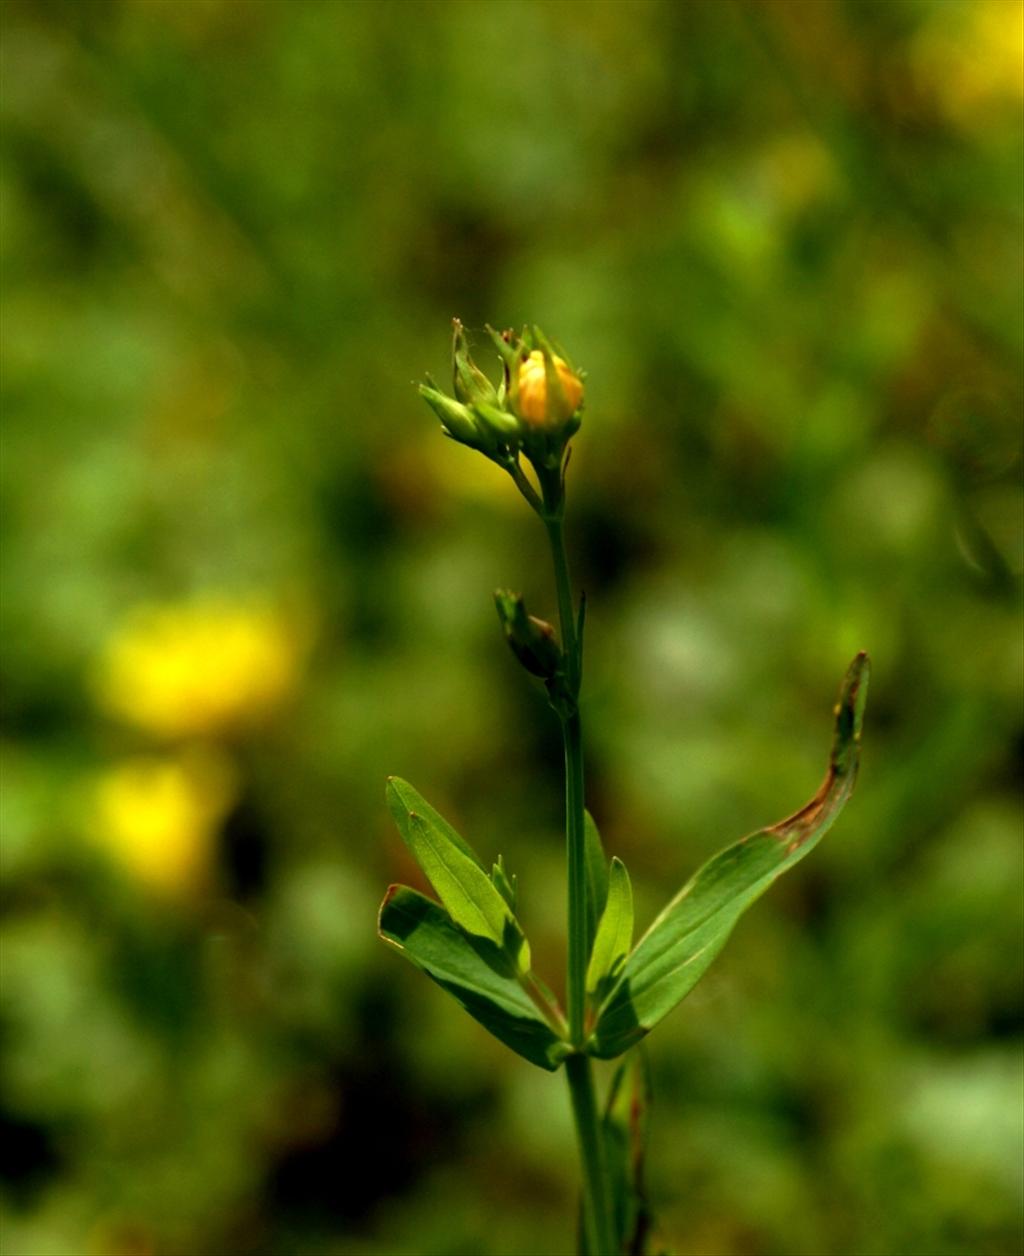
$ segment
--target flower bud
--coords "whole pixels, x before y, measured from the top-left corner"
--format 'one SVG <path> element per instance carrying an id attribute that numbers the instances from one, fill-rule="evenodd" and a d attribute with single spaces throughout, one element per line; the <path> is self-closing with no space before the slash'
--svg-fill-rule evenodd
<path id="1" fill-rule="evenodd" d="M 498 393 L 492 383 L 474 363 L 469 353 L 463 328 L 460 320 L 456 318 L 453 322 L 453 390 L 458 401 L 468 405 L 480 404 L 493 405 L 499 401 Z"/>
<path id="2" fill-rule="evenodd" d="M 505 635 L 510 647 L 523 666 L 534 675 L 549 681 L 561 672 L 563 659 L 562 652 L 557 643 L 553 627 L 544 621 L 527 614 L 522 596 L 499 589 L 495 594 L 495 602 Z"/>
<path id="3" fill-rule="evenodd" d="M 560 428 L 575 415 L 583 400 L 583 382 L 560 356 L 554 355 L 546 345 L 543 349 L 534 349 L 518 366 L 515 389 L 515 409 L 524 421 L 534 427 L 545 428 Z"/>
<path id="4" fill-rule="evenodd" d="M 545 504 L 550 505 L 559 491 L 558 484 L 568 441 L 579 428 L 583 395 L 583 378 L 549 342 L 538 327 L 524 328 L 521 335 L 487 328 L 503 364 L 502 380 L 497 387 L 472 361 L 461 322 L 456 318 L 453 322 L 453 397 L 442 393 L 429 377 L 419 390 L 441 420 L 444 431 L 455 440 L 481 452 L 509 472 L 524 487 L 519 461 L 520 454 L 530 461 L 541 480 Z M 525 494 L 536 510 L 541 501 L 527 484 Z"/>
<path id="5" fill-rule="evenodd" d="M 470 408 L 448 397 L 437 389 L 427 385 L 419 385 L 420 394 L 432 408 L 439 419 L 446 434 L 460 443 L 488 453 L 494 446 L 488 432 L 482 430 L 476 417 Z"/>

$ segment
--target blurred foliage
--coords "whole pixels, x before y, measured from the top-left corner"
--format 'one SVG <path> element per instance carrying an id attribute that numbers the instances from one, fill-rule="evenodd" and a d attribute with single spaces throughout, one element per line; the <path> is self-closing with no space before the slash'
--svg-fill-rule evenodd
<path id="1" fill-rule="evenodd" d="M 1020 894 L 1022 9 L 1017 0 L 8 0 L 3 6 L 4 512 L 3 1250 L 13 1256 L 378 1256 L 570 1251 L 576 1174 L 568 1107 L 559 1082 L 516 1061 L 375 939 L 373 915 L 388 880 L 418 880 L 382 804 L 384 776 L 399 772 L 519 875 L 522 913 L 541 971 L 561 980 L 563 889 L 558 728 L 501 643 L 489 596 L 496 585 L 520 588 L 541 615 L 554 610 L 541 531 L 495 467 L 444 440 L 409 383 L 427 370 L 444 379 L 452 314 L 474 327 L 540 321 L 589 369 L 588 409 L 571 468 L 570 540 L 588 597 L 589 797 L 610 849 L 630 863 L 642 925 L 715 848 L 790 811 L 820 779 L 836 682 L 856 648 L 870 649 L 875 667 L 860 791 L 834 835 L 747 917 L 713 971 L 654 1039 L 650 1201 L 679 1255 L 1017 1253 L 1021 1244 Z"/>

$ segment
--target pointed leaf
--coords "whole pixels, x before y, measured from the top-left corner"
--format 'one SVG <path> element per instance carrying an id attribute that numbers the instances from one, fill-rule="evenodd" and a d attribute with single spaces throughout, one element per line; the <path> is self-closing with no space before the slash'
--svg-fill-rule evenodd
<path id="1" fill-rule="evenodd" d="M 380 909 L 379 934 L 447 991 L 486 1029 L 517 1053 L 542 1068 L 555 1072 L 569 1050 L 568 1045 L 558 1036 L 516 979 L 501 972 L 504 956 L 491 942 L 472 937 L 457 926 L 441 905 L 407 887 L 395 885 L 390 888 Z"/>
<path id="2" fill-rule="evenodd" d="M 641 1038 L 688 994 L 721 949 L 741 914 L 785 871 L 804 858 L 833 823 L 852 792 L 857 772 L 861 729 L 869 670 L 868 656 L 861 654 L 850 665 L 836 710 L 835 734 L 828 772 L 815 796 L 792 816 L 742 839 L 709 860 L 660 914 L 628 958 L 601 1011 L 589 1048 L 599 1058 L 614 1058 Z"/>
<path id="3" fill-rule="evenodd" d="M 489 940 L 506 950 L 524 973 L 530 968 L 530 950 L 519 924 L 502 894 L 489 877 L 465 841 L 404 782 L 392 778 L 388 783 L 389 804 L 403 839 L 455 922 L 472 935 Z M 423 803 L 426 814 L 417 809 Z"/>
<path id="4" fill-rule="evenodd" d="M 609 979 L 617 974 L 617 970 L 628 954 L 632 944 L 634 912 L 631 883 L 627 870 L 620 859 L 613 857 L 610 868 L 606 906 L 600 920 L 593 946 L 587 974 L 587 993 L 600 996 Z"/>
<path id="5" fill-rule="evenodd" d="M 597 825 L 588 810 L 585 814 L 584 831 L 584 851 L 587 888 L 587 952 L 590 953 L 600 920 L 607 900 L 609 875 L 608 864 Z"/>
<path id="6" fill-rule="evenodd" d="M 485 868 L 483 862 L 465 839 L 407 782 L 395 776 L 390 776 L 387 782 L 387 799 L 389 808 L 398 827 L 402 830 L 405 816 L 415 813 L 440 831 L 446 839 L 481 868 Z"/>

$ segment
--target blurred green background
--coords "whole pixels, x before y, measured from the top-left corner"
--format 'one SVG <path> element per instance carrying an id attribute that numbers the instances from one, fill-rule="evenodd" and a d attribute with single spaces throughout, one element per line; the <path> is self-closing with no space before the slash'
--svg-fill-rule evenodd
<path id="1" fill-rule="evenodd" d="M 495 467 L 445 440 L 411 385 L 425 370 L 445 379 L 451 316 L 476 329 L 538 321 L 589 371 L 587 411 L 570 472 L 570 548 L 589 599 L 587 736 L 590 807 L 635 876 L 642 926 L 711 851 L 804 802 L 823 773 L 835 689 L 850 655 L 867 647 L 875 665 L 859 794 L 825 844 L 748 915 L 710 975 L 650 1041 L 656 1100 L 648 1186 L 667 1246 L 679 1256 L 1017 1253 L 1021 1247 L 1021 669 L 1022 11 L 1019 0 L 572 0 L 55 0 L 3 3 L 4 545 L 3 1251 L 10 1256 L 361 1256 L 570 1252 L 576 1161 L 563 1084 L 512 1056 L 375 937 L 375 907 L 390 880 L 419 881 L 382 805 L 384 776 L 401 773 L 519 877 L 523 917 L 542 971 L 562 982 L 563 880 L 558 726 L 502 644 L 489 592 L 510 585 L 550 617 L 554 608 L 542 531 Z"/>

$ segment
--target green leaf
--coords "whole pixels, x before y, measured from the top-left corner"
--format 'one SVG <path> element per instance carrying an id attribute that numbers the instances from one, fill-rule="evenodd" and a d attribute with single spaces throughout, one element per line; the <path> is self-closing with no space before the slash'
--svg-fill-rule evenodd
<path id="1" fill-rule="evenodd" d="M 584 831 L 584 852 L 587 887 L 587 953 L 590 954 L 601 917 L 606 905 L 609 878 L 608 863 L 597 826 L 588 810 L 585 814 Z"/>
<path id="2" fill-rule="evenodd" d="M 463 931 L 440 905 L 409 887 L 392 885 L 380 907 L 379 935 L 452 995 L 480 1024 L 514 1051 L 541 1068 L 555 1072 L 570 1049 L 541 1014 L 518 980 L 502 971 L 505 956 L 491 941 L 474 937 Z"/>
<path id="3" fill-rule="evenodd" d="M 659 915 L 629 957 L 602 1008 L 588 1049 L 599 1058 L 615 1058 L 640 1039 L 691 991 L 723 946 L 739 917 L 778 877 L 805 857 L 830 827 L 852 793 L 858 768 L 860 737 L 870 665 L 866 654 L 859 654 L 848 670 L 835 712 L 835 732 L 828 772 L 814 798 L 792 816 L 740 840 L 708 861 Z"/>
<path id="4" fill-rule="evenodd" d="M 389 805 L 403 839 L 454 921 L 469 934 L 488 940 L 505 950 L 524 973 L 530 968 L 530 948 L 508 904 L 464 839 L 406 783 L 396 778 L 390 778 L 387 789 Z"/>
<path id="5" fill-rule="evenodd" d="M 606 1162 L 611 1190 L 615 1229 L 619 1252 L 640 1256 L 649 1251 L 652 1221 L 644 1184 L 644 1166 L 648 1134 L 650 1102 L 649 1070 L 644 1050 L 638 1046 L 624 1058 L 613 1078 L 602 1123 Z"/>
<path id="6" fill-rule="evenodd" d="M 401 832 L 406 816 L 415 813 L 439 830 L 447 840 L 481 868 L 485 866 L 469 844 L 410 784 L 398 777 L 390 776 L 387 782 L 387 798 L 389 809 Z"/>
<path id="7" fill-rule="evenodd" d="M 629 952 L 632 944 L 634 915 L 632 891 L 628 872 L 620 859 L 613 857 L 610 868 L 606 903 L 594 941 L 587 973 L 587 993 L 599 997 Z"/>

